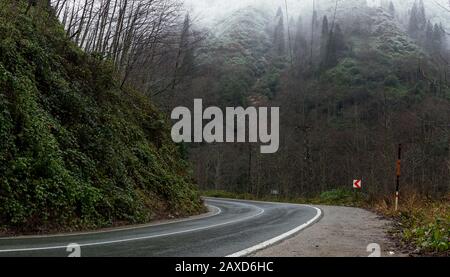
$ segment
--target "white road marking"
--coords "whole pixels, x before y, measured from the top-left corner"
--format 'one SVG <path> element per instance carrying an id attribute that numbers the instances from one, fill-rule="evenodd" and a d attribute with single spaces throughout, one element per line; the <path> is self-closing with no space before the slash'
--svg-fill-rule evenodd
<path id="1" fill-rule="evenodd" d="M 246 256 L 257 251 L 268 247 L 287 238 L 308 227 L 314 223 L 319 219 L 322 213 L 323 212 L 319 209 L 315 207 L 306 205 L 302 205 L 300 206 L 309 207 L 315 209 L 317 213 L 316 214 L 312 219 L 305 223 L 291 230 L 276 237 L 263 242 L 251 247 L 235 253 L 225 256 L 228 257 L 241 257 Z"/>
<path id="2" fill-rule="evenodd" d="M 173 235 L 209 229 L 238 222 L 248 220 L 255 217 L 259 216 L 265 212 L 265 210 L 261 208 L 251 205 L 238 202 L 233 202 L 221 200 L 216 200 L 219 202 L 231 203 L 255 208 L 259 211 L 256 214 L 238 219 L 217 224 L 185 230 L 181 231 L 171 232 L 163 234 L 153 235 L 133 238 L 105 241 L 92 243 L 78 244 L 82 247 L 89 246 L 94 246 L 111 244 L 142 240 L 160 237 Z M 53 250 L 56 249 L 64 249 L 68 246 L 67 245 L 62 245 L 46 247 L 27 248 L 17 249 L 10 249 L 0 250 L 0 253 L 22 252 L 31 251 Z"/>
<path id="3" fill-rule="evenodd" d="M 166 222 L 156 223 L 152 223 L 127 227 L 123 227 L 94 231 L 82 232 L 64 233 L 60 234 L 44 235 L 28 235 L 13 237 L 0 237 L 0 241 L 5 240 L 12 240 L 35 239 L 48 238 L 59 237 L 63 237 L 78 236 L 108 233 L 141 229 L 150 227 L 166 225 L 178 223 L 195 220 L 203 219 L 212 217 L 221 214 L 222 210 L 218 207 L 211 205 L 206 204 L 206 206 L 212 207 L 212 208 L 216 209 L 216 212 L 210 214 L 202 215 L 197 215 L 182 219 L 169 220 Z"/>

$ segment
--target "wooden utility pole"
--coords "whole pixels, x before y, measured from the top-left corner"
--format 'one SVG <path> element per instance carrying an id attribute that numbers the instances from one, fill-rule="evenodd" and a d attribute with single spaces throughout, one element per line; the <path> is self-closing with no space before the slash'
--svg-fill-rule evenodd
<path id="1" fill-rule="evenodd" d="M 396 183 L 395 202 L 395 211 L 397 211 L 398 210 L 399 194 L 400 181 L 401 171 L 401 160 L 402 144 L 399 144 L 398 151 L 398 157 L 396 167 Z"/>

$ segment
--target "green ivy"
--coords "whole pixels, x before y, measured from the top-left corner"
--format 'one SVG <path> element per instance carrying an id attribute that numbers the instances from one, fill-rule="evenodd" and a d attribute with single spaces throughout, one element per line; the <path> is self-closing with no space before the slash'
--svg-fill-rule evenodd
<path id="1" fill-rule="evenodd" d="M 186 162 L 182 160 L 179 148 L 170 141 L 168 126 L 162 116 L 142 94 L 131 89 L 122 90 L 116 79 L 113 67 L 109 61 L 85 54 L 68 40 L 59 22 L 44 10 L 36 9 L 25 17 L 22 7 L 15 11 L 6 7 L 0 13 L 0 227 L 19 232 L 45 232 L 57 230 L 76 230 L 117 224 L 146 222 L 168 213 L 179 216 L 197 213 L 204 209 L 198 193 L 189 176 Z M 5 1 L 0 0 L 0 4 L 6 6 Z"/>

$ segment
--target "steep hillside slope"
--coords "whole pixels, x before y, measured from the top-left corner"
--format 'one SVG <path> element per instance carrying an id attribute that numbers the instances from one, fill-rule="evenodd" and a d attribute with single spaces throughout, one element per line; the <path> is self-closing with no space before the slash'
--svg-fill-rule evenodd
<path id="1" fill-rule="evenodd" d="M 273 24 L 274 16 L 263 9 L 251 6 L 248 6 L 232 13 L 216 24 L 211 30 L 211 35 L 206 42 L 207 44 L 201 51 L 200 62 L 203 66 L 210 67 L 221 64 L 221 68 L 214 68 L 218 80 L 215 86 L 215 94 L 219 96 L 218 102 L 222 104 L 235 105 L 246 105 L 250 96 L 257 94 L 271 96 L 279 76 L 279 68 L 283 63 L 276 65 L 274 64 L 272 52 L 273 36 Z"/>
<path id="2" fill-rule="evenodd" d="M 167 124 L 144 95 L 132 89 L 121 90 L 114 76 L 113 68 L 108 62 L 85 54 L 67 38 L 62 26 L 49 11 L 33 7 L 25 16 L 25 0 L 20 7 L 14 7 L 13 1 L 1 0 L 0 5 L 0 231 L 43 232 L 58 230 L 74 230 L 122 224 L 146 222 L 153 219 L 194 214 L 203 210 L 202 202 L 189 176 L 187 166 L 178 149 L 170 140 Z"/>
<path id="3" fill-rule="evenodd" d="M 217 157 L 212 157 L 209 150 L 197 150 L 195 158 L 209 161 L 195 167 L 202 186 L 209 188 L 214 184 L 235 184 L 236 192 L 269 193 L 275 189 L 284 194 L 313 195 L 328 190 L 347 186 L 354 176 L 365 176 L 367 190 L 372 193 L 392 193 L 392 166 L 395 162 L 398 144 L 408 145 L 405 155 L 408 161 L 403 171 L 404 182 L 416 189 L 436 195 L 448 191 L 448 171 L 449 145 L 448 126 L 450 93 L 448 78 L 448 66 L 445 62 L 446 49 L 440 49 L 442 55 L 436 55 L 439 51 L 427 49 L 427 45 L 421 40 L 413 38 L 401 17 L 379 7 L 369 8 L 364 0 L 350 1 L 339 1 L 334 21 L 334 1 L 323 1 L 314 17 L 291 18 L 297 11 L 289 11 L 289 21 L 284 8 L 271 10 L 251 6 L 229 14 L 213 28 L 214 42 L 202 49 L 201 75 L 195 81 L 194 93 L 217 105 L 247 105 L 260 104 L 280 107 L 281 115 L 280 124 L 281 144 L 279 152 L 273 155 L 259 156 L 251 146 L 220 146 Z M 284 55 L 276 55 L 277 44 L 284 44 Z M 226 164 L 226 154 L 233 156 L 233 164 Z M 287 24 L 290 28 L 292 46 L 288 47 L 289 43 Z M 289 48 L 293 51 L 293 63 L 290 62 Z M 284 24 L 277 16 L 284 13 Z"/>
<path id="4" fill-rule="evenodd" d="M 436 63 L 436 57 L 432 57 L 419 43 L 410 38 L 407 31 L 397 17 L 380 7 L 367 7 L 366 0 L 340 1 L 336 11 L 336 19 L 333 23 L 335 1 L 321 3 L 322 10 L 317 13 L 314 40 L 311 51 L 310 43 L 305 40 L 311 38 L 307 20 L 302 20 L 299 30 L 291 15 L 288 31 L 285 14 L 281 16 L 284 21 L 283 31 L 284 55 L 277 55 L 274 50 L 280 42 L 277 38 L 276 30 L 278 19 L 274 10 L 248 6 L 225 16 L 223 20 L 219 20 L 211 30 L 212 35 L 202 53 L 200 63 L 208 68 L 208 73 L 217 80 L 214 91 L 219 103 L 245 105 L 262 96 L 273 101 L 282 90 L 282 85 L 299 77 L 286 76 L 294 71 L 304 72 L 302 87 L 312 91 L 322 90 L 326 94 L 327 87 L 331 87 L 333 95 L 338 91 L 351 91 L 363 89 L 367 92 L 376 93 L 381 89 L 400 97 L 416 97 L 408 92 L 415 91 L 419 98 L 429 92 L 439 97 L 448 98 L 447 86 L 443 82 L 445 77 Z M 320 33 L 322 29 L 322 19 L 324 15 L 328 17 L 328 29 L 334 24 L 339 25 L 342 31 L 338 36 L 343 49 L 339 50 L 335 62 L 323 68 L 323 41 L 326 41 Z M 296 52 L 299 44 L 304 53 L 300 59 Z M 297 67 L 292 70 L 289 53 L 293 51 L 293 66 Z M 302 33 L 303 42 L 298 42 L 297 33 Z M 314 61 L 309 61 L 310 51 Z M 278 9 L 282 14 L 285 9 Z"/>
<path id="5" fill-rule="evenodd" d="M 393 17 L 381 9 L 360 9 L 353 9 L 352 14 L 342 12 L 345 16 L 343 27 L 345 31 L 347 50 L 340 58 L 338 65 L 327 72 L 326 76 L 334 76 L 333 81 L 338 85 L 344 85 L 350 88 L 363 86 L 369 90 L 373 90 L 377 88 L 389 89 L 398 85 L 412 85 L 412 80 L 417 81 L 417 70 L 427 70 L 429 74 L 434 73 L 433 65 L 427 57 L 423 50 L 412 40 Z"/>

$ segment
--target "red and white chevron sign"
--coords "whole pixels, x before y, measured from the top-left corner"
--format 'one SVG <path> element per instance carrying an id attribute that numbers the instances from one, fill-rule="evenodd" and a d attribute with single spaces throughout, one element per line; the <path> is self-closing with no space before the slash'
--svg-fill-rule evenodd
<path id="1" fill-rule="evenodd" d="M 353 188 L 356 189 L 361 189 L 362 187 L 362 180 L 353 180 Z"/>

